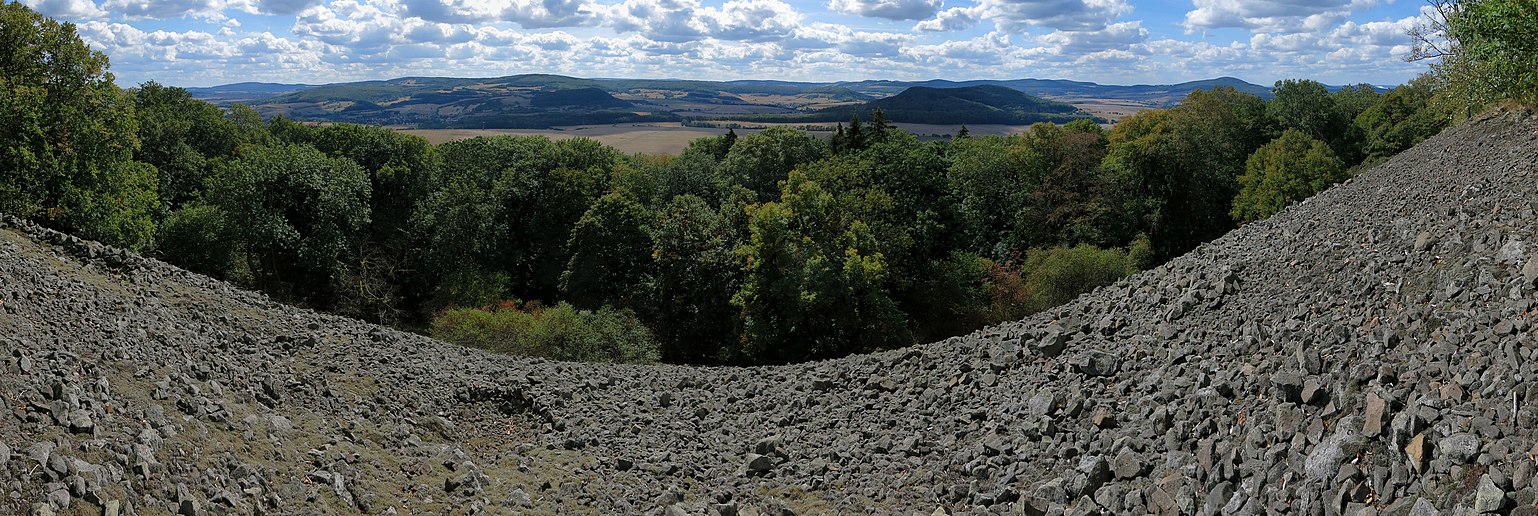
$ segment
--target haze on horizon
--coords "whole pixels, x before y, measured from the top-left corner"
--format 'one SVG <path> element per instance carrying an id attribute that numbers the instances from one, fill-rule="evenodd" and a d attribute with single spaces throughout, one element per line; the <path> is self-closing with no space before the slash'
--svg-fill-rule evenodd
<path id="1" fill-rule="evenodd" d="M 1425 64 L 1404 62 L 1411 48 L 1406 31 L 1418 22 L 1422 6 L 1409 0 L 433 0 L 21 0 L 24 4 L 55 18 L 76 23 L 83 40 L 107 54 L 120 84 L 128 86 L 151 80 L 174 86 L 195 87 L 251 81 L 313 84 L 417 76 L 491 77 L 527 73 L 549 73 L 585 77 L 664 78 L 715 80 L 760 79 L 799 81 L 1041 78 L 1081 80 L 1110 84 L 1167 84 L 1229 75 L 1264 86 L 1284 78 L 1309 78 L 1332 84 L 1400 84 L 1425 71 Z"/>

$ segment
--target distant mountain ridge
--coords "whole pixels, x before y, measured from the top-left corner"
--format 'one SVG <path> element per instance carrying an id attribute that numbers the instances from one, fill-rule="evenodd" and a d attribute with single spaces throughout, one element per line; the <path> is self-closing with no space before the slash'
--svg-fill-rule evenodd
<path id="1" fill-rule="evenodd" d="M 265 116 L 281 115 L 302 120 L 363 123 L 431 128 L 545 128 L 553 126 L 671 121 L 788 118 L 809 121 L 880 107 L 891 119 L 902 118 L 917 123 L 1029 123 L 1021 120 L 1053 120 L 1074 110 L 1062 106 L 1113 102 L 1133 105 L 1139 109 L 1172 107 L 1193 90 L 1227 87 L 1269 99 L 1270 88 L 1228 76 L 1169 85 L 1104 85 L 1091 82 L 1051 79 L 886 81 L 804 82 L 769 80 L 706 81 L 666 79 L 580 78 L 549 74 L 528 74 L 493 78 L 412 77 L 320 85 L 282 84 L 248 82 L 188 90 L 195 97 L 218 104 L 249 103 Z M 1002 90 L 1026 95 L 1033 100 L 1016 97 Z M 909 90 L 917 90 L 907 98 L 897 98 Z M 966 90 L 946 95 L 945 90 Z"/>

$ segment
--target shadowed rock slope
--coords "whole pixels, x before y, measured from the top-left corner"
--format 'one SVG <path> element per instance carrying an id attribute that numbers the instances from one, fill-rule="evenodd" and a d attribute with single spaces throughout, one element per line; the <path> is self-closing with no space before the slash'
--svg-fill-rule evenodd
<path id="1" fill-rule="evenodd" d="M 0 513 L 215 514 L 411 513 L 798 514 L 844 513 L 1161 514 L 1423 514 L 1461 510 L 1535 514 L 1534 447 L 1538 439 L 1538 341 L 1534 327 L 1538 247 L 1538 116 L 1514 111 L 1457 127 L 1346 183 L 1168 263 L 1029 319 L 926 345 L 826 362 L 763 368 L 640 367 L 557 363 L 492 355 L 346 319 L 295 309 L 158 262 L 11 221 L 0 232 Z"/>

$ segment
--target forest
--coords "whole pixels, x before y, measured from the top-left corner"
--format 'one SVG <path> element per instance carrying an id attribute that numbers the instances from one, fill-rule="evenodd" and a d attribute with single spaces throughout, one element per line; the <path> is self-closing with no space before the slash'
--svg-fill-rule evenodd
<path id="1" fill-rule="evenodd" d="M 485 136 L 438 145 L 385 128 L 349 124 L 309 125 L 280 117 L 265 120 L 249 107 L 219 108 L 193 98 L 183 89 L 150 83 L 120 89 L 104 55 L 85 46 L 72 25 L 51 20 L 13 2 L 0 9 L 0 211 L 136 251 L 306 307 L 360 318 L 495 351 L 563 360 L 767 365 L 815 360 L 936 340 L 1039 311 L 1195 248 L 1245 222 L 1264 218 L 1397 153 L 1501 98 L 1533 99 L 1538 83 L 1534 28 L 1498 23 L 1520 1 L 1462 1 L 1445 19 L 1453 44 L 1417 50 L 1440 61 L 1430 73 L 1384 93 L 1364 84 L 1332 93 L 1315 80 L 1280 80 L 1270 101 L 1225 87 L 1193 91 L 1176 108 L 1139 112 L 1108 130 L 1090 121 L 1035 125 L 1018 135 L 926 141 L 877 121 L 852 120 L 830 138 L 792 129 L 700 139 L 676 156 L 626 155 L 591 140 Z"/>

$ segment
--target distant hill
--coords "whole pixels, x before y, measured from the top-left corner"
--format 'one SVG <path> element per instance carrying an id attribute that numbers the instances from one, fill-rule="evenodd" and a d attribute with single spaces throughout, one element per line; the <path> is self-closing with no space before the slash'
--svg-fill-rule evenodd
<path id="1" fill-rule="evenodd" d="M 249 102 L 286 94 L 315 87 L 311 85 L 248 82 L 211 87 L 187 88 L 188 92 L 195 97 L 219 105 Z"/>
<path id="2" fill-rule="evenodd" d="M 1192 91 L 1224 86 L 1269 99 L 1271 88 L 1225 77 L 1167 85 L 1103 85 L 1090 82 L 1051 79 L 887 81 L 877 80 L 828 83 L 763 80 L 712 81 L 669 79 L 579 78 L 546 74 L 527 74 L 493 78 L 414 77 L 321 85 L 243 83 L 189 90 L 194 96 L 223 106 L 238 102 L 250 104 L 266 117 L 280 115 L 302 120 L 363 123 L 431 128 L 547 128 L 556 126 L 690 120 L 796 121 L 811 122 L 842 121 L 857 111 L 865 116 L 878 107 L 893 121 L 939 124 L 1023 124 L 1038 121 L 1059 121 L 1087 117 L 1074 107 L 1112 119 L 1138 110 L 1174 106 Z"/>
<path id="3" fill-rule="evenodd" d="M 1175 105 L 1193 90 L 1206 90 L 1221 86 L 1232 87 L 1239 91 L 1269 99 L 1272 95 L 1269 87 L 1253 84 L 1231 76 L 1169 85 L 1103 85 L 1090 82 L 1063 80 L 1029 79 L 961 81 L 934 80 L 913 82 L 893 81 L 866 81 L 842 83 L 837 84 L 855 91 L 870 94 L 893 94 L 915 87 L 942 88 L 964 88 L 985 85 L 1001 86 L 1033 95 L 1067 101 L 1090 99 L 1131 101 L 1144 103 L 1152 107 L 1167 107 Z"/>
<path id="4" fill-rule="evenodd" d="M 980 85 L 957 88 L 911 87 L 895 95 L 856 106 L 826 108 L 818 112 L 830 121 L 848 120 L 855 112 L 868 120 L 875 110 L 881 110 L 887 119 L 894 122 L 937 124 L 1028 124 L 1038 122 L 1065 122 L 1090 116 L 1067 103 L 1047 100 L 1005 87 L 993 85 Z"/>

